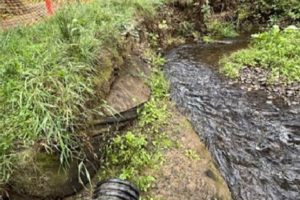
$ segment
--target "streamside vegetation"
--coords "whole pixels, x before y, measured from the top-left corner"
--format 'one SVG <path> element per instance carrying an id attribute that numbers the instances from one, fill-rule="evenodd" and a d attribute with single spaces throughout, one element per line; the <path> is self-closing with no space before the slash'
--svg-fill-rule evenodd
<path id="1" fill-rule="evenodd" d="M 18 151 L 32 147 L 38 144 L 48 152 L 59 152 L 61 163 L 66 164 L 73 158 L 83 158 L 82 143 L 77 131 L 77 124 L 84 122 L 91 113 L 101 116 L 102 95 L 106 92 L 103 86 L 110 79 L 115 65 L 122 62 L 121 48 L 124 43 L 123 36 L 127 26 L 133 23 L 137 12 L 146 13 L 150 16 L 154 14 L 157 6 L 161 5 L 162 1 L 158 0 L 131 0 L 127 1 L 105 0 L 99 0 L 83 5 L 76 4 L 63 9 L 46 21 L 30 27 L 14 29 L 0 32 L 0 152 L 0 182 L 5 183 L 9 178 L 14 168 Z M 112 57 L 103 56 L 105 53 Z"/>
<path id="2" fill-rule="evenodd" d="M 260 86 L 269 85 L 288 85 L 292 87 L 284 89 L 288 94 L 291 90 L 297 93 L 297 85 L 300 81 L 300 51 L 299 47 L 300 43 L 300 32 L 299 28 L 300 16 L 300 6 L 299 1 L 295 0 L 287 1 L 280 0 L 272 1 L 267 1 L 263 0 L 255 1 L 246 0 L 241 2 L 237 1 L 233 4 L 233 8 L 237 8 L 233 18 L 232 18 L 237 27 L 253 24 L 259 25 L 259 28 L 263 28 L 260 33 L 252 35 L 251 42 L 249 48 L 236 52 L 229 56 L 222 59 L 220 63 L 222 67 L 221 72 L 230 77 L 235 79 L 239 79 L 243 82 L 251 82 L 255 85 L 258 81 Z"/>
<path id="3" fill-rule="evenodd" d="M 268 31 L 257 34 L 252 35 L 251 44 L 249 48 L 244 50 L 241 50 L 223 59 L 221 63 L 223 66 L 222 71 L 227 75 L 232 78 L 237 78 L 243 68 L 248 67 L 253 68 L 257 67 L 261 68 L 270 72 L 268 78 L 270 83 L 285 83 L 300 82 L 300 29 L 295 26 L 290 26 L 282 30 L 277 26 L 275 26 Z"/>
<path id="4" fill-rule="evenodd" d="M 253 23 L 274 25 L 278 24 L 285 25 L 291 24 L 295 24 L 300 22 L 300 5 L 298 0 L 254 0 L 256 1 L 250 0 L 244 0 L 240 1 L 237 1 L 237 5 L 238 5 L 236 10 L 237 18 L 239 22 L 250 21 Z"/>
<path id="5" fill-rule="evenodd" d="M 99 171 L 99 179 L 104 180 L 110 177 L 120 177 L 118 178 L 129 180 L 136 184 L 142 192 L 147 192 L 155 181 L 155 177 L 149 174 L 158 169 L 164 160 L 162 152 L 166 149 L 173 147 L 174 143 L 164 131 L 164 127 L 168 124 L 170 115 L 168 107 L 169 97 L 168 89 L 169 90 L 168 84 L 161 69 L 164 63 L 164 59 L 158 55 L 151 53 L 151 61 L 153 69 L 153 72 L 148 81 L 152 94 L 150 99 L 139 112 L 138 120 L 135 125 L 128 130 L 125 134 L 120 135 L 113 139 L 111 143 L 107 145 L 106 150 L 105 162 L 104 163 Z"/>

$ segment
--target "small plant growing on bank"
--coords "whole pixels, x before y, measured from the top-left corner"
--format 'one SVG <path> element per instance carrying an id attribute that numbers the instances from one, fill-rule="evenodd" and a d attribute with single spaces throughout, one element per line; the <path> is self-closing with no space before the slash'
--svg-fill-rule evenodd
<path id="1" fill-rule="evenodd" d="M 130 180 L 138 186 L 140 190 L 145 192 L 152 186 L 155 181 L 155 178 L 147 173 L 159 167 L 163 161 L 162 151 L 173 146 L 173 142 L 164 134 L 163 129 L 164 125 L 168 122 L 168 117 L 169 115 L 166 102 L 168 99 L 168 85 L 161 70 L 161 67 L 165 61 L 162 57 L 148 51 L 148 56 L 151 62 L 152 68 L 152 74 L 148 82 L 152 92 L 150 99 L 139 112 L 139 118 L 134 129 L 124 134 L 113 139 L 112 143 L 107 147 L 105 163 L 99 174 L 99 179 L 105 179 L 109 177 L 117 177 Z"/>
<path id="2" fill-rule="evenodd" d="M 238 36 L 238 34 L 235 29 L 235 24 L 234 26 L 233 22 L 220 21 L 216 19 L 212 20 L 210 20 L 207 24 L 208 31 L 210 35 L 217 37 L 226 37 L 231 38 L 229 37 L 234 37 Z"/>
<path id="3" fill-rule="evenodd" d="M 152 184 L 155 180 L 155 178 L 151 176 L 144 174 L 143 173 L 142 169 L 149 167 L 153 167 L 159 163 L 161 159 L 161 154 L 157 152 L 148 150 L 150 144 L 145 135 L 141 134 L 137 134 L 129 131 L 125 135 L 117 136 L 107 148 L 105 166 L 101 169 L 100 179 L 104 179 L 108 177 L 118 177 L 125 180 L 131 180 L 139 187 L 141 191 L 147 191 Z"/>
<path id="4" fill-rule="evenodd" d="M 185 154 L 189 159 L 194 160 L 200 160 L 200 157 L 196 151 L 192 149 L 187 149 L 186 151 L 185 149 Z"/>

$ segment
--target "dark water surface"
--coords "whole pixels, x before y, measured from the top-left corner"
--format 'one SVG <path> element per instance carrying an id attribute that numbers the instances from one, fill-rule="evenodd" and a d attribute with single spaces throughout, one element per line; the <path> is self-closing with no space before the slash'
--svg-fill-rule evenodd
<path id="1" fill-rule="evenodd" d="M 235 199 L 252 200 L 300 200 L 300 105 L 294 105 L 290 107 L 271 104 L 267 103 L 265 91 L 247 92 L 238 86 L 229 85 L 227 80 L 219 75 L 217 64 L 220 57 L 225 54 L 247 46 L 247 42 L 243 40 L 235 40 L 220 44 L 204 44 L 183 46 L 173 50 L 168 54 L 165 72 L 170 82 L 171 88 L 171 97 L 188 116 L 194 127 L 211 152 L 221 172 L 225 178 Z"/>

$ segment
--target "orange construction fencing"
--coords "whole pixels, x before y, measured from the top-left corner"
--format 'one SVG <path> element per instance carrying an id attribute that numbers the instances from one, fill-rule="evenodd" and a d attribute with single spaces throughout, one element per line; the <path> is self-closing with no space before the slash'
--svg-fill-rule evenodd
<path id="1" fill-rule="evenodd" d="M 52 15 L 60 7 L 65 4 L 69 3 L 80 2 L 79 0 L 0 0 L 0 29 L 6 29 L 22 25 L 30 25 L 36 22 L 41 20 L 46 17 Z"/>

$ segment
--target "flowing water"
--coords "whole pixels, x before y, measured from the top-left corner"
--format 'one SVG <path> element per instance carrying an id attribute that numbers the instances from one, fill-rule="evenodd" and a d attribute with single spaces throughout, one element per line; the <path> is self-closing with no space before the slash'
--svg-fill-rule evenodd
<path id="1" fill-rule="evenodd" d="M 300 199 L 300 105 L 287 106 L 279 103 L 267 103 L 267 96 L 264 91 L 248 92 L 241 89 L 239 85 L 230 85 L 227 80 L 218 73 L 218 61 L 223 55 L 247 46 L 247 42 L 243 38 L 221 43 L 190 45 L 183 46 L 173 50 L 168 54 L 165 72 L 170 82 L 171 96 L 181 110 L 187 114 L 194 127 L 211 152 L 217 165 L 228 183 L 234 199 L 253 200 L 295 200 Z"/>

